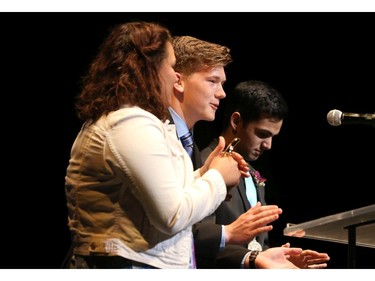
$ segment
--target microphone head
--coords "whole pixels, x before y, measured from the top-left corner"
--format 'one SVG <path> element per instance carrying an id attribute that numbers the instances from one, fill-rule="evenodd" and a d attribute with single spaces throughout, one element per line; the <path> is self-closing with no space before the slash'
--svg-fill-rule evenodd
<path id="1" fill-rule="evenodd" d="M 329 124 L 333 126 L 337 126 L 341 125 L 342 116 L 342 112 L 339 110 L 335 109 L 330 111 L 329 111 L 327 115 L 327 120 Z"/>

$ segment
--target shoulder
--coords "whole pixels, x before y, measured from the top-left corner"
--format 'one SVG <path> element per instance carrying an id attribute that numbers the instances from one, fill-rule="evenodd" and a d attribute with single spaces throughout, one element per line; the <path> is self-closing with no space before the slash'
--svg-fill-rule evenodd
<path id="1" fill-rule="evenodd" d="M 141 122 L 141 120 L 145 120 L 142 122 L 149 122 L 158 124 L 162 124 L 161 120 L 151 113 L 139 107 L 135 106 L 130 106 L 128 107 L 124 107 L 108 114 L 108 118 L 107 119 L 111 127 L 118 125 L 124 122 L 128 123 L 132 121 Z"/>

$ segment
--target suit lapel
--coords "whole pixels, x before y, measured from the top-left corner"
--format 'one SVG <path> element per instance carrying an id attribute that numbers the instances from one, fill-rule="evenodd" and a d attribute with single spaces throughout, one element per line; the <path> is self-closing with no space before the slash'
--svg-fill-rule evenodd
<path id="1" fill-rule="evenodd" d="M 261 202 L 262 205 L 265 205 L 266 204 L 265 199 L 265 191 L 264 187 L 262 187 L 255 183 L 256 190 L 257 192 L 257 201 Z M 248 162 L 250 170 L 254 172 L 256 171 Z M 253 181 L 255 182 L 255 180 Z"/>
<path id="2" fill-rule="evenodd" d="M 193 166 L 195 170 L 199 168 L 203 165 L 199 149 L 195 142 L 194 137 L 193 138 L 193 154 L 192 158 Z"/>
<path id="3" fill-rule="evenodd" d="M 251 206 L 247 198 L 246 193 L 245 181 L 244 178 L 241 177 L 240 182 L 238 186 L 239 191 L 240 195 L 240 196 L 245 207 L 245 210 L 248 210 Z"/>
<path id="4" fill-rule="evenodd" d="M 262 205 L 266 205 L 265 198 L 265 188 L 263 187 L 256 186 L 257 194 L 257 198 L 259 202 L 261 202 Z"/>

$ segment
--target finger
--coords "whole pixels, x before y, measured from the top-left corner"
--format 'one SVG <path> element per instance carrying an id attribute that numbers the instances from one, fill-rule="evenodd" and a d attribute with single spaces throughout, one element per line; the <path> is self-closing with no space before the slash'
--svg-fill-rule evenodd
<path id="1" fill-rule="evenodd" d="M 254 236 L 256 236 L 262 233 L 268 232 L 272 230 L 274 228 L 270 225 L 266 225 L 268 226 L 256 227 L 258 228 L 254 229 L 253 233 L 254 231 Z"/>
<path id="2" fill-rule="evenodd" d="M 328 258 L 329 260 L 329 255 L 326 253 L 320 253 L 316 251 L 312 250 L 305 250 L 300 254 L 310 259 L 318 259 L 318 258 L 322 259 L 326 259 Z"/>
<path id="3" fill-rule="evenodd" d="M 321 263 L 323 264 L 318 264 L 308 265 L 307 268 L 310 269 L 319 269 L 326 268 L 327 266 L 327 264 L 325 263 Z"/>
<path id="4" fill-rule="evenodd" d="M 247 225 L 252 229 L 266 226 L 273 222 L 279 218 L 279 217 L 277 214 L 275 215 L 264 217 L 257 219 L 252 218 L 248 219 L 245 223 Z"/>
<path id="5" fill-rule="evenodd" d="M 278 215 L 282 214 L 282 209 L 278 208 L 277 206 L 275 207 L 262 206 L 256 209 L 250 209 L 249 215 L 252 215 L 256 218 L 254 219 L 258 219 L 262 217 L 271 216 L 276 214 Z"/>
<path id="6" fill-rule="evenodd" d="M 255 212 L 252 213 L 257 214 L 261 212 L 264 212 L 274 210 L 282 210 L 276 205 L 263 205 L 262 207 L 261 202 L 258 201 L 256 206 L 251 207 L 247 212 L 250 212 L 248 211 L 252 210 Z M 254 207 L 259 206 L 256 208 Z M 256 212 L 254 211 L 256 210 Z"/>
<path id="7" fill-rule="evenodd" d="M 259 210 L 261 206 L 261 202 L 258 201 L 256 204 L 257 205 L 251 206 L 251 208 L 247 210 L 245 214 L 248 213 L 248 214 L 252 213 L 250 214 L 255 214 L 255 212 L 258 208 Z"/>
<path id="8" fill-rule="evenodd" d="M 317 258 L 311 259 L 307 258 L 307 262 L 310 264 L 317 264 L 324 263 L 330 260 L 329 258 Z"/>
<path id="9" fill-rule="evenodd" d="M 249 224 L 254 224 L 255 227 L 263 226 L 271 223 L 279 219 L 279 215 L 277 214 L 270 214 L 272 215 L 263 216 L 265 215 L 259 216 L 250 216 L 247 221 L 248 221 Z"/>
<path id="10" fill-rule="evenodd" d="M 246 161 L 244 159 L 239 153 L 233 151 L 230 155 L 238 162 L 239 166 L 240 166 L 247 169 L 248 171 L 249 169 L 249 168 Z"/>
<path id="11" fill-rule="evenodd" d="M 241 176 L 241 177 L 246 178 L 250 177 L 249 173 L 245 171 L 240 170 Z"/>
<path id="12" fill-rule="evenodd" d="M 282 247 L 283 251 L 284 249 L 284 254 L 285 256 L 290 255 L 297 255 L 301 254 L 302 250 L 302 248 L 294 248 L 296 247 L 290 248 Z"/>
<path id="13" fill-rule="evenodd" d="M 271 215 L 273 216 L 269 216 L 265 218 L 260 219 L 257 221 L 257 225 L 267 225 L 277 220 L 280 217 L 277 215 Z"/>

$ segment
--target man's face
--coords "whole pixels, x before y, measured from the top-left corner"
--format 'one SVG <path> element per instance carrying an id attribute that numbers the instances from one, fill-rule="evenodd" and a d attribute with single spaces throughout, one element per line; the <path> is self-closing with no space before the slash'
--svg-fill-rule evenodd
<path id="1" fill-rule="evenodd" d="M 193 73 L 187 77 L 182 75 L 181 79 L 183 83 L 184 92 L 183 97 L 183 101 L 181 105 L 186 120 L 185 120 L 189 127 L 194 126 L 196 122 L 202 120 L 209 121 L 213 121 L 221 99 L 222 99 L 226 96 L 223 85 L 226 80 L 225 72 L 223 67 L 217 67 L 212 69 Z"/>
<path id="2" fill-rule="evenodd" d="M 272 138 L 280 132 L 282 126 L 283 120 L 278 120 L 265 118 L 258 121 L 254 121 L 249 123 L 244 126 L 241 120 L 241 126 L 238 126 L 238 132 L 237 136 L 241 138 L 241 142 L 237 145 L 237 151 L 244 157 L 246 161 L 253 161 L 257 160 L 260 155 L 266 150 L 270 150 L 272 146 Z"/>

